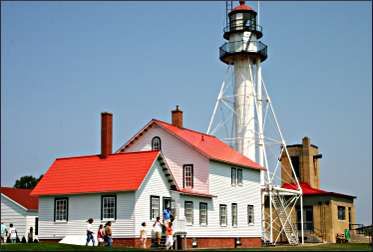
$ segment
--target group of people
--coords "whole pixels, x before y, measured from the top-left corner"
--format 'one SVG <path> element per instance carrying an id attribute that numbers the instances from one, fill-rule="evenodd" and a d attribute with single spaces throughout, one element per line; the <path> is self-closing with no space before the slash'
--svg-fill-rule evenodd
<path id="1" fill-rule="evenodd" d="M 173 230 L 172 226 L 173 226 L 172 222 L 174 218 L 169 207 L 167 207 L 163 212 L 163 224 L 161 223 L 160 218 L 161 217 L 157 217 L 156 220 L 153 225 L 153 231 L 155 238 L 157 247 L 158 246 L 160 246 L 162 234 L 164 230 L 165 231 L 166 237 L 166 244 L 165 242 L 166 249 L 171 249 L 172 247 L 174 242 L 173 237 Z M 140 240 L 143 247 L 144 248 L 146 248 L 147 235 L 146 228 L 146 224 L 144 221 L 141 225 L 140 232 Z"/>
<path id="2" fill-rule="evenodd" d="M 101 224 L 99 226 L 97 233 L 97 238 L 98 246 L 105 246 L 112 247 L 112 234 L 111 221 L 107 221 L 105 225 Z M 88 222 L 87 227 L 86 233 L 87 237 L 86 242 L 86 246 L 88 246 L 89 242 L 92 241 L 94 247 L 95 245 L 94 232 L 92 227 L 92 223 L 95 221 L 91 218 L 90 218 L 86 221 Z"/>
<path id="3" fill-rule="evenodd" d="M 1 243 L 3 243 L 7 241 L 9 238 L 11 243 L 15 243 L 17 242 L 17 238 L 18 236 L 16 228 L 14 227 L 12 223 L 10 223 L 9 228 L 9 230 L 3 222 L 1 222 L 1 239 L 0 237 Z"/>
<path id="4" fill-rule="evenodd" d="M 22 237 L 22 241 L 18 236 L 18 233 L 13 223 L 10 223 L 9 225 L 9 229 L 2 221 L 1 223 L 1 229 L 0 242 L 3 243 L 7 243 L 5 242 L 11 243 L 15 243 L 20 242 L 24 243 L 28 242 L 29 243 L 38 242 L 38 240 L 36 238 L 34 241 L 33 236 L 33 227 L 30 227 L 29 231 L 27 235 L 27 241 L 25 236 Z"/>

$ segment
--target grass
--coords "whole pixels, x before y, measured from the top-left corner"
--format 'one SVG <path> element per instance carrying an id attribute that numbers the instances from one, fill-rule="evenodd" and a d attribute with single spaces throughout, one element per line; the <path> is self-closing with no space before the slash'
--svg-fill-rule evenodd
<path id="1" fill-rule="evenodd" d="M 216 250 L 208 249 L 195 249 L 192 251 L 343 251 L 341 250 L 350 251 L 372 251 L 372 246 L 369 244 L 360 244 L 348 243 L 346 244 L 330 244 L 310 245 L 301 247 L 299 246 L 287 246 L 265 247 L 260 248 L 238 249 L 220 249 L 222 250 L 214 249 Z M 147 250 L 128 248 L 111 248 L 113 249 L 102 247 L 89 247 L 73 245 L 53 243 L 53 244 L 44 243 L 32 244 L 21 244 L 1 244 L 0 249 L 2 251 L 145 251 Z"/>

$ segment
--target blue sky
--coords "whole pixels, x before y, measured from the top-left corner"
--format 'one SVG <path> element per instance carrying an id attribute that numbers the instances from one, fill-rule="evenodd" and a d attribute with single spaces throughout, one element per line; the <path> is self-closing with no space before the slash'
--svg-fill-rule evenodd
<path id="1" fill-rule="evenodd" d="M 100 111 L 111 111 L 114 115 L 114 150 L 120 146 L 151 119 L 170 120 L 170 111 L 178 103 L 184 111 L 184 126 L 205 132 L 226 67 L 218 58 L 218 47 L 223 44 L 222 29 L 224 24 L 225 2 L 2 2 L 1 25 L 1 184 L 12 186 L 17 178 L 24 175 L 38 176 L 46 171 L 55 158 L 96 153 L 100 151 Z M 264 34 L 262 41 L 269 46 L 267 61 L 263 63 L 263 74 L 287 142 L 291 144 L 300 142 L 302 137 L 308 135 L 324 155 L 321 161 L 321 185 L 323 189 L 356 195 L 357 223 L 371 223 L 372 151 L 372 63 L 371 2 L 294 2 L 261 2 L 261 22 Z M 256 3 L 247 3 L 255 8 Z"/>

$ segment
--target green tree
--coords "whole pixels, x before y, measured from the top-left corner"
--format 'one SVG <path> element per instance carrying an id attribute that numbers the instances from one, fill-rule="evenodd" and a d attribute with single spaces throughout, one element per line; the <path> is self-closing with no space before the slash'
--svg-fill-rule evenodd
<path id="1" fill-rule="evenodd" d="M 32 176 L 23 176 L 16 180 L 15 184 L 14 185 L 15 188 L 31 189 L 35 187 L 36 185 L 40 180 L 43 176 L 42 174 L 38 179 Z"/>

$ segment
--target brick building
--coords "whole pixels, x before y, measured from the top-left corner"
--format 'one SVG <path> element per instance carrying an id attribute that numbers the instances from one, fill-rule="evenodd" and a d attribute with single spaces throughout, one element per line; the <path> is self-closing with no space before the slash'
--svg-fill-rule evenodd
<path id="1" fill-rule="evenodd" d="M 308 137 L 304 137 L 301 144 L 289 145 L 287 146 L 290 158 L 302 188 L 303 194 L 303 214 L 305 242 L 336 242 L 336 237 L 338 233 L 344 233 L 344 229 L 350 229 L 350 224 L 356 223 L 355 218 L 355 211 L 354 200 L 356 197 L 339 193 L 331 192 L 320 189 L 320 160 L 322 157 L 317 146 L 313 145 Z M 281 157 L 281 177 L 284 188 L 292 189 L 296 189 L 296 185 L 292 184 L 293 178 L 290 177 L 292 173 L 288 158 Z M 293 215 L 293 219 L 297 225 L 300 231 L 300 211 L 299 205 Z"/>

